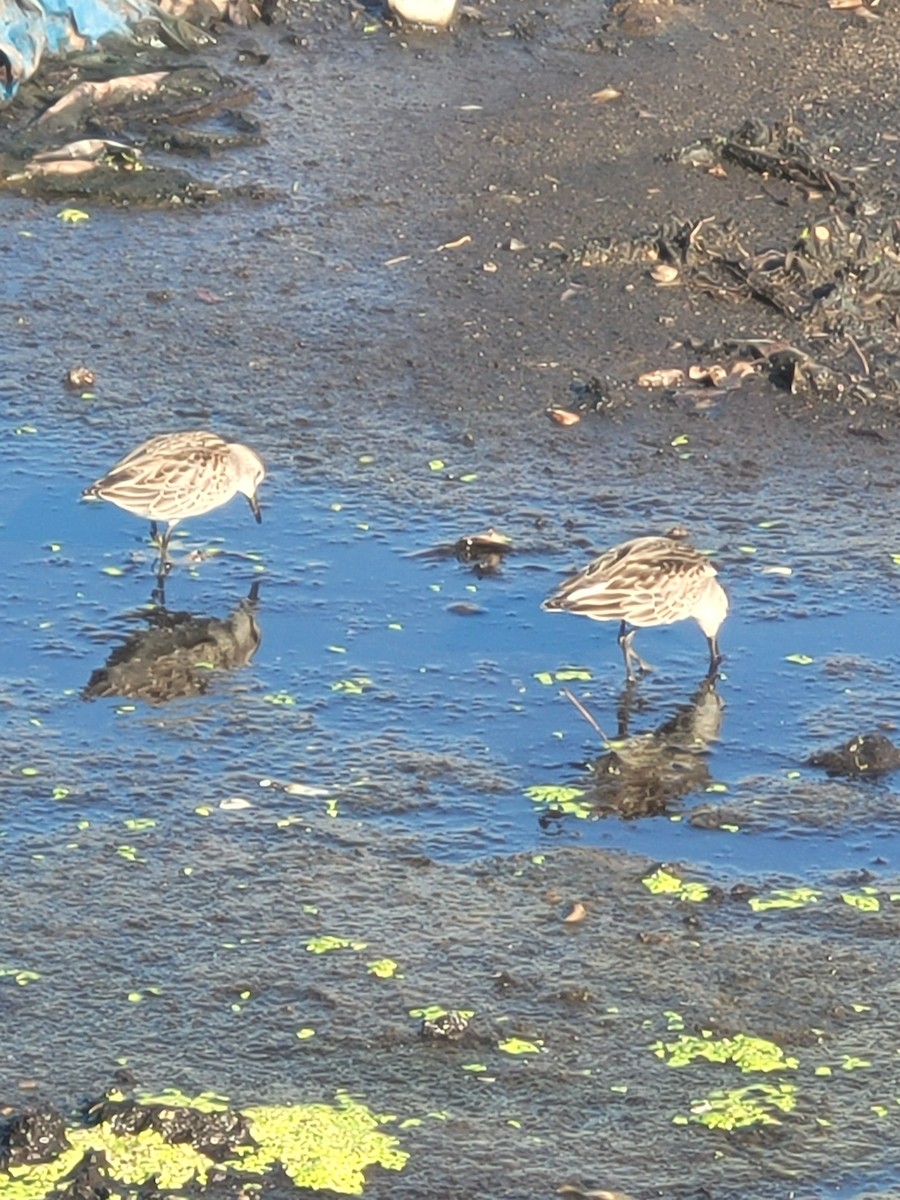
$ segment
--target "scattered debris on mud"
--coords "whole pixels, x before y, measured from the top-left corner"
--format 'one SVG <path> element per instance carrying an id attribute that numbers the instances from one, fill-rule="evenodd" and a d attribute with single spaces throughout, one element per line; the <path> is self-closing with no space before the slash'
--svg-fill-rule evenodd
<path id="1" fill-rule="evenodd" d="M 45 198 L 73 198 L 125 205 L 198 205 L 222 197 L 224 188 L 204 182 L 189 167 L 165 162 L 164 155 L 188 159 L 208 158 L 262 139 L 261 125 L 245 111 L 254 96 L 253 88 L 225 77 L 211 67 L 177 65 L 136 75 L 118 74 L 127 64 L 115 61 L 105 63 L 103 79 L 81 81 L 58 97 L 52 69 L 24 87 L 0 133 L 0 172 L 4 189 Z M 265 196 L 265 187 L 252 184 L 229 188 L 227 194 L 258 198 Z"/>
<path id="2" fill-rule="evenodd" d="M 860 777 L 881 775 L 900 768 L 900 751 L 888 737 L 878 731 L 854 736 L 841 746 L 814 754 L 808 760 L 809 765 L 823 768 L 829 776 Z"/>
<path id="3" fill-rule="evenodd" d="M 767 338 L 686 347 L 704 357 L 715 353 L 725 360 L 720 377 L 705 382 L 720 386 L 731 375 L 734 387 L 754 369 L 765 372 L 773 384 L 810 402 L 866 406 L 878 400 L 900 403 L 900 211 L 893 196 L 865 189 L 864 173 L 838 170 L 791 121 L 769 125 L 750 119 L 730 135 L 705 139 L 675 156 L 680 163 L 700 167 L 712 173 L 732 166 L 801 190 L 809 204 L 827 205 L 828 212 L 805 219 L 791 244 L 755 250 L 738 220 L 707 217 L 684 219 L 674 216 L 657 229 L 635 238 L 588 238 L 572 255 L 572 261 L 587 267 L 648 264 L 655 283 L 664 286 L 684 285 L 731 305 L 760 305 L 784 319 L 780 334 Z M 650 373 L 638 381 L 640 386 L 680 387 L 688 381 L 680 370 L 673 379 Z"/>
<path id="4" fill-rule="evenodd" d="M 452 543 L 443 543 L 425 550 L 413 552 L 409 557 L 440 560 L 455 558 L 459 563 L 471 565 L 479 577 L 496 573 L 502 566 L 504 560 L 513 548 L 512 539 L 490 527 L 483 532 L 462 536 Z"/>

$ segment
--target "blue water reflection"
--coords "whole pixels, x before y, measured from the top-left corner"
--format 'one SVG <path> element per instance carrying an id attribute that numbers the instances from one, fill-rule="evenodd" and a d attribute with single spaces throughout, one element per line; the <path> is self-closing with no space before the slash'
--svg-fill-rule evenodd
<path id="1" fill-rule="evenodd" d="M 181 779 L 184 798 L 215 802 L 237 789 L 252 802 L 298 809 L 292 794 L 260 787 L 260 779 L 324 789 L 345 816 L 413 834 L 433 856 L 465 860 L 489 852 L 538 851 L 545 845 L 574 840 L 711 866 L 724 875 L 762 871 L 805 874 L 900 865 L 900 827 L 892 819 L 892 781 L 852 783 L 860 803 L 858 820 L 769 823 L 735 832 L 697 828 L 686 818 L 698 804 L 729 803 L 821 783 L 822 773 L 802 765 L 811 752 L 877 726 L 890 732 L 900 721 L 894 615 L 885 607 L 803 617 L 797 600 L 776 621 L 759 617 L 759 603 L 742 603 L 760 578 L 729 580 L 734 611 L 724 626 L 721 731 L 704 758 L 704 775 L 662 814 L 640 819 L 563 817 L 549 822 L 524 789 L 538 785 L 590 786 L 586 765 L 603 752 L 599 738 L 560 691 L 568 685 L 611 736 L 623 681 L 615 627 L 539 611 L 540 601 L 573 558 L 512 554 L 499 573 L 484 578 L 457 560 L 418 558 L 411 553 L 449 538 L 444 524 L 423 513 L 399 531 L 394 515 L 369 507 L 363 493 L 338 495 L 275 482 L 260 529 L 238 503 L 178 530 L 166 599 L 170 609 L 222 622 L 237 611 L 255 581 L 261 643 L 245 667 L 213 673 L 203 695 L 155 705 L 120 697 L 85 701 L 81 692 L 115 645 L 144 625 L 154 581 L 145 526 L 113 507 L 77 504 L 81 478 L 67 463 L 44 463 L 45 473 L 10 475 L 2 532 L 9 593 L 0 613 L 4 647 L 2 674 L 7 736 L 20 747 L 8 765 L 5 834 L 55 828 L 88 807 L 96 820 L 108 805 L 125 812 L 178 791 L 166 771 Z M 659 670 L 639 685 L 629 733 L 652 732 L 692 698 L 705 668 L 705 642 L 695 625 L 641 632 L 639 649 Z M 563 684 L 546 678 L 568 666 L 591 674 Z M 191 549 L 213 546 L 219 553 L 205 561 L 191 562 Z"/>

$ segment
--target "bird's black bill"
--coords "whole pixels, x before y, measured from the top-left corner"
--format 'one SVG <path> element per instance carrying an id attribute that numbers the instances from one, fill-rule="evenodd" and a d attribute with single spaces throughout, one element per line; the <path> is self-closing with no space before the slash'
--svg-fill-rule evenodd
<path id="1" fill-rule="evenodd" d="M 261 523 L 262 518 L 261 516 L 261 512 L 258 500 L 255 495 L 247 498 L 252 512 L 257 523 Z"/>

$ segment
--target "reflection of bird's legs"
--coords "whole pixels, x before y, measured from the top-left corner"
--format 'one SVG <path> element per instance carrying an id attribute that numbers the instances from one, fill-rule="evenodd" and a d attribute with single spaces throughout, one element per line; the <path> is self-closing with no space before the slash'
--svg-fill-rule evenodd
<path id="1" fill-rule="evenodd" d="M 151 601 L 160 609 L 164 611 L 166 608 L 166 601 L 165 590 L 166 574 L 164 570 L 157 573 L 156 584 L 151 594 Z"/>
<path id="2" fill-rule="evenodd" d="M 652 672 L 652 666 L 642 659 L 633 648 L 632 643 L 636 633 L 636 629 L 628 629 L 627 623 L 623 620 L 620 626 L 618 641 L 623 653 L 626 671 L 626 677 L 629 682 L 635 681 L 636 677 L 632 669 L 632 660 L 636 663 L 640 673 Z"/>
<path id="3" fill-rule="evenodd" d="M 620 694 L 617 706 L 617 740 L 623 740 L 628 737 L 633 705 L 636 694 L 636 681 L 632 677 L 626 683 Z"/>

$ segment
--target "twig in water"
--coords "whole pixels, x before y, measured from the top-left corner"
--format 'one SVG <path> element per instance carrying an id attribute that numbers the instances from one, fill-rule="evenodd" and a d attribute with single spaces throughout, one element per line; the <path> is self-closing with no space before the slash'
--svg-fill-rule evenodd
<path id="1" fill-rule="evenodd" d="M 591 726 L 600 737 L 604 743 L 610 742 L 601 727 L 594 717 L 582 702 L 567 688 L 563 688 L 562 692 L 573 704 L 582 716 Z"/>

